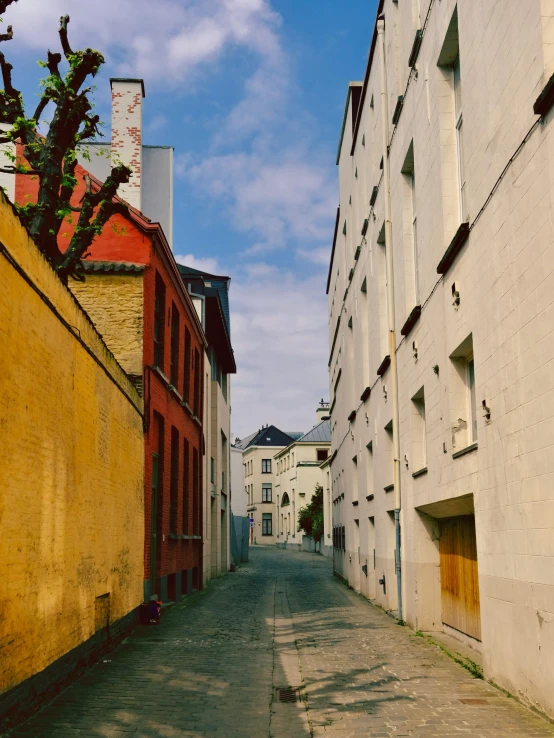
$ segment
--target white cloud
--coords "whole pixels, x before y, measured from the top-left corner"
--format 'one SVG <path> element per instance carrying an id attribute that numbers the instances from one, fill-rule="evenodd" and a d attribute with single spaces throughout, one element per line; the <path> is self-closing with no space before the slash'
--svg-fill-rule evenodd
<path id="1" fill-rule="evenodd" d="M 163 129 L 168 123 L 167 117 L 161 114 L 157 114 L 147 123 L 146 128 L 147 133 L 153 133 Z"/>
<path id="2" fill-rule="evenodd" d="M 227 203 L 229 215 L 235 228 L 254 237 L 256 241 L 247 253 L 261 253 L 286 246 L 291 240 L 311 242 L 329 239 L 336 202 L 335 184 L 331 183 L 327 169 L 311 161 L 307 151 L 289 148 L 272 155 L 264 152 L 238 153 L 211 157 L 181 170 L 192 184 L 205 190 L 210 196 L 223 199 Z"/>
<path id="3" fill-rule="evenodd" d="M 60 16 L 69 13 L 71 17 L 70 38 L 74 48 L 90 46 L 101 49 L 114 72 L 126 76 L 156 77 L 172 85 L 182 80 L 200 65 L 215 61 L 233 47 L 244 47 L 271 61 L 279 51 L 279 43 L 275 30 L 280 21 L 279 15 L 272 11 L 267 0 L 155 0 L 97 0 L 93 3 L 81 0 L 26 0 L 9 7 L 4 20 L 13 25 L 15 34 L 14 48 L 21 45 L 45 52 L 48 45 L 53 47 Z"/>
<path id="4" fill-rule="evenodd" d="M 217 274 L 221 273 L 219 264 L 216 258 L 206 257 L 196 257 L 192 254 L 187 254 L 183 255 L 175 255 L 175 259 L 178 263 L 201 271 L 205 271 L 212 274 Z"/>
<path id="5" fill-rule="evenodd" d="M 331 252 L 331 246 L 321 246 L 323 247 L 309 248 L 299 248 L 296 253 L 300 258 L 317 265 L 326 266 L 326 268 L 329 264 Z"/>
<path id="6" fill-rule="evenodd" d="M 327 353 L 327 316 L 324 274 L 320 273 L 305 279 L 286 271 L 273 269 L 269 275 L 238 277 L 232 281 L 230 298 L 232 315 L 232 340 L 236 356 L 238 372 L 232 379 L 232 431 L 242 437 L 256 430 L 264 423 L 274 424 L 284 430 L 309 430 L 315 423 L 315 410 L 320 399 L 328 396 Z"/>

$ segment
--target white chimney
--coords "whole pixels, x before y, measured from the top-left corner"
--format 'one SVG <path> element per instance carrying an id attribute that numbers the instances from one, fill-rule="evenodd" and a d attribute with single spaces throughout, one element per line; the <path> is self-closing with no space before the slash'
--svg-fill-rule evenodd
<path id="1" fill-rule="evenodd" d="M 145 96 L 144 83 L 142 79 L 133 79 L 113 78 L 110 80 L 112 97 L 112 154 L 117 156 L 115 163 L 121 163 L 130 167 L 133 173 L 128 184 L 121 185 L 118 191 L 118 195 L 136 209 L 142 210 L 141 186 L 142 166 L 142 101 Z"/>

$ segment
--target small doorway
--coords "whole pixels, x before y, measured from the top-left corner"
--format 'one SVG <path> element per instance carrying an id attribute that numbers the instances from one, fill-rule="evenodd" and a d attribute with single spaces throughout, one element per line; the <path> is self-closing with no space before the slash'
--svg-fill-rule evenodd
<path id="1" fill-rule="evenodd" d="M 468 515 L 440 520 L 440 563 L 442 620 L 443 624 L 481 641 L 480 602 L 475 524 L 474 515 Z"/>

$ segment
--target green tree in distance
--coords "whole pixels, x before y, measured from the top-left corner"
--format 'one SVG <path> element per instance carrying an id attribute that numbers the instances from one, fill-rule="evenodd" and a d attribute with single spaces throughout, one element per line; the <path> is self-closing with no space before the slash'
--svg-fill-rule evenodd
<path id="1" fill-rule="evenodd" d="M 324 518 L 323 495 L 323 488 L 317 483 L 312 499 L 309 504 L 301 508 L 299 511 L 298 532 L 303 531 L 307 535 L 312 537 L 316 542 L 320 541 L 324 533 Z"/>

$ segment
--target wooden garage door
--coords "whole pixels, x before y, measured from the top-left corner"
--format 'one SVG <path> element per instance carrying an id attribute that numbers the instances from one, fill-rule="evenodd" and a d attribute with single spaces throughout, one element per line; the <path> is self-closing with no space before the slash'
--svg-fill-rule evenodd
<path id="1" fill-rule="evenodd" d="M 478 570 L 474 516 L 463 516 L 441 520 L 440 559 L 442 614 L 442 622 L 481 641 L 480 608 Z"/>

